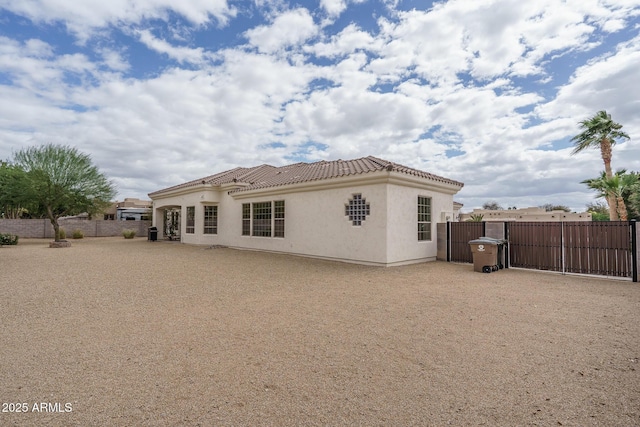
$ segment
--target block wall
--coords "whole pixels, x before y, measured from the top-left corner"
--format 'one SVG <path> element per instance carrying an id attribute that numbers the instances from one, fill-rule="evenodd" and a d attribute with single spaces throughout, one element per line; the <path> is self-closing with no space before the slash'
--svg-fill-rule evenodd
<path id="1" fill-rule="evenodd" d="M 98 237 L 121 236 L 123 230 L 128 229 L 136 230 L 136 236 L 146 236 L 150 221 L 115 221 L 99 220 L 59 219 L 60 228 L 64 229 L 68 238 L 76 230 L 81 230 L 85 237 Z M 54 234 L 53 227 L 48 219 L 0 219 L 0 234 L 12 234 L 17 235 L 21 238 L 53 238 Z"/>

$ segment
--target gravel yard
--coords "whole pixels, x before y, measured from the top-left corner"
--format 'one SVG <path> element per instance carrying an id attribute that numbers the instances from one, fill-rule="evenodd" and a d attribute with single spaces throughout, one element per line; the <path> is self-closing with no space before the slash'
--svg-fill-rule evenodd
<path id="1" fill-rule="evenodd" d="M 72 241 L 71 249 L 49 249 L 47 240 L 23 239 L 18 246 L 0 248 L 0 426 L 240 426 L 357 425 L 366 426 L 445 425 L 530 426 L 639 426 L 640 418 L 640 284 L 627 281 L 563 275 L 513 269 L 488 274 L 474 273 L 471 265 L 437 262 L 390 268 L 362 266 L 283 255 L 117 238 L 92 238 Z"/>

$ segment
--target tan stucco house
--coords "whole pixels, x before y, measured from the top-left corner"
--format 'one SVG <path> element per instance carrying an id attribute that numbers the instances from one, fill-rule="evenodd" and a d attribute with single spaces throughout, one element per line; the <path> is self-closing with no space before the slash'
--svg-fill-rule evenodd
<path id="1" fill-rule="evenodd" d="M 530 207 L 526 208 L 493 210 L 479 209 L 475 209 L 470 213 L 461 213 L 459 217 L 459 221 L 466 221 L 472 219 L 472 216 L 482 216 L 482 220 L 487 222 L 491 221 L 510 222 L 514 221 L 519 222 L 551 222 L 574 221 L 592 221 L 592 216 L 590 212 L 576 213 L 566 212 L 562 210 L 557 210 L 547 211 L 543 208 L 537 207 Z"/>
<path id="2" fill-rule="evenodd" d="M 321 161 L 313 163 L 300 163 L 279 167 L 264 165 L 247 168 L 240 167 L 148 194 L 153 203 L 153 226 L 158 227 L 158 239 L 169 238 L 190 244 L 219 245 L 237 248 L 278 252 L 357 263 L 388 266 L 436 260 L 436 222 L 452 218 L 454 210 L 453 196 L 463 187 L 462 183 L 371 156 L 352 160 Z"/>
<path id="3" fill-rule="evenodd" d="M 148 220 L 152 204 L 150 200 L 142 200 L 135 198 L 126 198 L 122 201 L 113 202 L 111 206 L 106 210 L 104 211 L 103 216 L 105 220 Z"/>

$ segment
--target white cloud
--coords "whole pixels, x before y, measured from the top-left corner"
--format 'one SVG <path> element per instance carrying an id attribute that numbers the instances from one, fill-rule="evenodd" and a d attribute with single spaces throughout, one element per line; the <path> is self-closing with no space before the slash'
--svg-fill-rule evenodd
<path id="1" fill-rule="evenodd" d="M 500 1 L 474 2 L 453 0 L 436 4 L 432 10 L 383 13 L 373 29 L 356 20 L 340 29 L 336 16 L 346 17 L 354 1 L 323 1 L 313 13 L 304 8 L 292 9 L 283 0 L 253 2 L 266 8 L 250 18 L 268 14 L 268 21 L 242 31 L 224 50 L 214 51 L 195 34 L 213 19 L 222 25 L 237 12 L 224 1 L 182 1 L 171 10 L 190 22 L 169 20 L 169 0 L 80 2 L 41 0 L 4 3 L 39 22 L 59 21 L 88 37 L 113 26 L 125 34 L 133 34 L 153 52 L 172 59 L 173 69 L 164 61 L 146 78 L 137 77 L 131 48 L 101 42 L 63 51 L 50 39 L 19 41 L 0 36 L 0 137 L 0 158 L 10 154 L 7 148 L 42 142 L 72 143 L 91 155 L 110 176 L 115 176 L 123 197 L 144 197 L 147 192 L 240 165 L 284 164 L 296 153 L 307 153 L 307 160 L 361 157 L 372 154 L 462 181 L 467 185 L 457 197 L 468 209 L 499 197 L 504 205 L 526 206 L 550 202 L 580 208 L 591 195 L 579 182 L 602 168 L 597 150 L 571 157 L 567 140 L 577 132 L 577 121 L 606 108 L 634 139 L 614 149 L 614 166 L 640 170 L 640 123 L 638 118 L 640 43 L 638 37 L 604 49 L 609 32 L 629 30 L 629 22 L 639 9 L 639 1 Z M 568 82 L 553 74 L 558 58 L 579 60 L 597 46 L 604 53 L 572 71 Z M 316 24 L 325 14 L 333 17 L 333 26 Z M 160 29 L 149 18 L 168 19 Z M 243 35 L 249 44 L 237 45 Z M 393 9 L 394 0 L 384 2 Z"/>
<path id="2" fill-rule="evenodd" d="M 328 18 L 324 24 L 326 25 L 331 24 L 342 14 L 347 10 L 350 5 L 355 4 L 360 4 L 365 2 L 368 0 L 320 0 L 320 8 L 324 10 L 328 16 Z"/>
<path id="3" fill-rule="evenodd" d="M 587 64 L 578 68 L 568 83 L 559 90 L 555 99 L 536 108 L 536 114 L 543 119 L 552 121 L 564 118 L 566 135 L 572 136 L 578 133 L 577 123 L 603 109 L 610 113 L 615 121 L 624 125 L 623 130 L 631 136 L 631 141 L 617 145 L 613 154 L 613 169 L 622 168 L 640 171 L 640 118 L 637 113 L 640 106 L 640 75 L 637 71 L 637 65 L 640 61 L 640 36 L 626 42 L 621 43 L 613 54 L 607 55 L 594 59 Z M 591 170 L 598 170 L 602 169 L 600 156 L 594 149 L 594 153 L 582 153 L 578 156 L 585 156 L 591 159 Z M 618 150 L 627 153 L 618 155 Z"/>
<path id="4" fill-rule="evenodd" d="M 33 138 L 32 132 L 40 132 L 47 133 L 59 126 L 67 126 L 73 124 L 77 114 L 70 110 L 61 109 L 56 103 L 44 102 L 42 98 L 33 95 L 32 90 L 0 85 L 0 128 L 5 131 L 9 141 L 22 141 Z M 9 152 L 0 157 L 4 159 Z"/>
<path id="5" fill-rule="evenodd" d="M 376 76 L 362 69 L 366 64 L 366 56 L 362 54 L 353 54 L 325 72 L 325 77 L 335 82 L 336 86 L 314 91 L 307 98 L 287 104 L 284 120 L 286 126 L 299 141 L 309 140 L 326 144 L 331 147 L 331 152 L 340 157 L 354 156 L 385 152 L 393 144 L 399 141 L 416 141 L 427 125 L 428 113 L 427 105 L 420 100 L 409 97 L 401 93 L 379 93 L 366 90 L 377 82 Z"/>
<path id="6" fill-rule="evenodd" d="M 192 63 L 197 64 L 204 61 L 205 52 L 203 48 L 198 48 L 176 47 L 167 42 L 167 41 L 156 38 L 149 30 L 138 30 L 136 32 L 141 42 L 146 45 L 150 49 L 160 53 L 165 54 L 170 58 L 182 63 Z"/>
<path id="7" fill-rule="evenodd" d="M 430 11 L 413 10 L 399 13 L 397 22 L 381 19 L 382 35 L 389 41 L 380 52 L 381 57 L 372 63 L 372 70 L 401 77 L 407 68 L 415 66 L 415 71 L 432 84 L 451 84 L 457 82 L 459 73 L 468 73 L 477 79 L 488 80 L 503 75 L 525 76 L 546 74 L 543 61 L 551 54 L 575 50 L 583 50 L 594 46 L 587 40 L 597 28 L 605 26 L 610 30 L 619 29 L 626 15 L 634 15 L 632 5 L 611 10 L 593 3 L 579 1 L 559 2 L 551 0 L 534 2 L 519 2 L 509 1 L 475 2 L 452 1 L 438 4 Z"/>
<path id="8" fill-rule="evenodd" d="M 346 0 L 320 0 L 320 7 L 326 11 L 329 16 L 338 16 L 347 8 Z"/>
<path id="9" fill-rule="evenodd" d="M 6 88 L 0 97 L 0 129 L 13 129 L 7 133 L 10 141 L 21 141 L 20 132 L 29 132 L 32 143 L 51 142 L 50 134 L 55 133 L 58 141 L 74 144 L 86 152 L 90 152 L 108 175 L 141 177 L 144 181 L 137 181 L 136 188 L 146 188 L 139 197 L 161 185 L 172 185 L 191 178 L 211 174 L 214 161 L 218 168 L 230 168 L 240 164 L 281 163 L 284 156 L 260 151 L 260 146 L 280 141 L 278 134 L 283 111 L 282 104 L 302 96 L 308 82 L 316 75 L 313 67 L 297 67 L 272 57 L 235 50 L 220 52 L 224 65 L 198 70 L 170 69 L 155 78 L 146 80 L 125 79 L 117 74 L 100 75 L 100 85 L 73 87 L 58 82 L 60 101 L 45 100 L 30 91 Z M 122 191 L 131 193 L 131 181 L 117 179 Z M 60 109 L 58 105 L 78 106 L 81 110 Z M 47 62 L 41 62 L 31 72 L 47 67 Z M 8 100 L 14 100 L 19 106 L 12 106 Z M 33 127 L 44 131 L 31 133 Z"/>
<path id="10" fill-rule="evenodd" d="M 270 25 L 259 26 L 247 31 L 245 35 L 249 41 L 250 45 L 257 47 L 261 52 L 272 53 L 290 47 L 298 46 L 314 36 L 318 33 L 318 29 L 307 9 L 300 8 L 285 12 L 276 17 Z"/>
<path id="11" fill-rule="evenodd" d="M 98 49 L 98 51 L 102 56 L 104 64 L 110 69 L 118 72 L 122 72 L 126 71 L 130 69 L 130 64 L 124 59 L 122 54 L 118 51 L 111 49 L 105 48 L 103 49 Z"/>
<path id="12" fill-rule="evenodd" d="M 628 123 L 640 132 L 640 119 L 637 114 L 640 95 L 640 74 L 637 69 L 640 62 L 640 36 L 618 46 L 615 52 L 594 59 L 587 64 L 578 68 L 567 84 L 560 88 L 557 96 L 553 101 L 539 107 L 537 111 L 540 117 L 547 119 L 554 117 L 570 116 L 577 117 L 585 116 L 602 109 L 616 113 L 621 121 Z"/>
<path id="13" fill-rule="evenodd" d="M 39 40 L 31 39 L 23 43 L 0 36 L 0 73 L 6 74 L 15 87 L 23 88 L 29 90 L 34 96 L 43 98 L 51 102 L 64 104 L 66 86 L 65 79 L 72 77 L 83 84 L 85 80 L 96 72 L 97 68 L 84 54 L 68 54 L 56 56 L 53 48 L 45 42 Z"/>
<path id="14" fill-rule="evenodd" d="M 356 24 L 350 24 L 339 33 L 331 37 L 329 42 L 320 42 L 310 46 L 305 47 L 305 51 L 309 52 L 321 57 L 327 57 L 332 58 L 344 56 L 361 50 L 370 51 L 377 51 L 381 48 L 382 43 L 374 38 L 370 33 L 361 30 Z"/>
<path id="15" fill-rule="evenodd" d="M 137 0 L 133 2 L 128 0 L 84 0 L 80 1 L 72 0 L 4 0 L 2 7 L 15 13 L 26 17 L 35 22 L 43 22 L 47 23 L 60 22 L 64 23 L 70 31 L 76 34 L 80 40 L 85 40 L 91 37 L 96 29 L 114 25 L 138 23 L 146 19 L 167 19 L 167 11 L 173 11 L 181 15 L 195 25 L 204 25 L 210 22 L 212 17 L 222 26 L 227 24 L 229 20 L 236 15 L 236 10 L 228 4 L 228 0 Z"/>

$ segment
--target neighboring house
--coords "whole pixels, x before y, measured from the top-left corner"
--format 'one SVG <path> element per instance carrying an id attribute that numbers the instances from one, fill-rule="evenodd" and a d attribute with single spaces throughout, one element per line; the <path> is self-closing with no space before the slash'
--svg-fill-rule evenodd
<path id="1" fill-rule="evenodd" d="M 143 220 L 148 220 L 150 217 L 150 212 L 151 212 L 150 208 L 118 208 L 117 211 L 115 220 L 136 220 L 138 221 Z"/>
<path id="2" fill-rule="evenodd" d="M 572 213 L 561 210 L 545 211 L 545 208 L 535 207 L 527 207 L 529 208 L 498 210 L 475 209 L 470 213 L 464 213 L 460 214 L 460 221 L 470 220 L 472 215 L 477 216 L 482 215 L 482 221 L 499 221 L 508 222 L 512 221 L 525 222 L 547 222 L 570 221 L 592 221 L 591 213 L 587 212 L 581 213 Z"/>
<path id="3" fill-rule="evenodd" d="M 124 201 L 118 201 L 113 203 L 110 208 L 105 211 L 103 216 L 105 220 L 146 220 L 150 219 L 152 203 L 151 201 L 134 198 L 125 198 Z"/>
<path id="4" fill-rule="evenodd" d="M 460 210 L 462 209 L 463 205 L 464 204 L 454 201 L 453 204 L 453 214 L 452 218 L 448 218 L 448 217 L 443 221 L 441 222 L 445 222 L 449 221 L 454 222 L 460 221 Z"/>
<path id="5" fill-rule="evenodd" d="M 358 263 L 388 266 L 436 260 L 436 222 L 454 213 L 453 196 L 463 187 L 462 183 L 370 156 L 353 160 L 320 161 L 313 163 L 300 163 L 279 167 L 264 165 L 248 168 L 240 167 L 148 194 L 153 202 L 153 225 L 157 227 L 159 239 L 171 237 L 184 243 L 206 245 L 222 245 L 237 248 L 278 252 Z"/>

